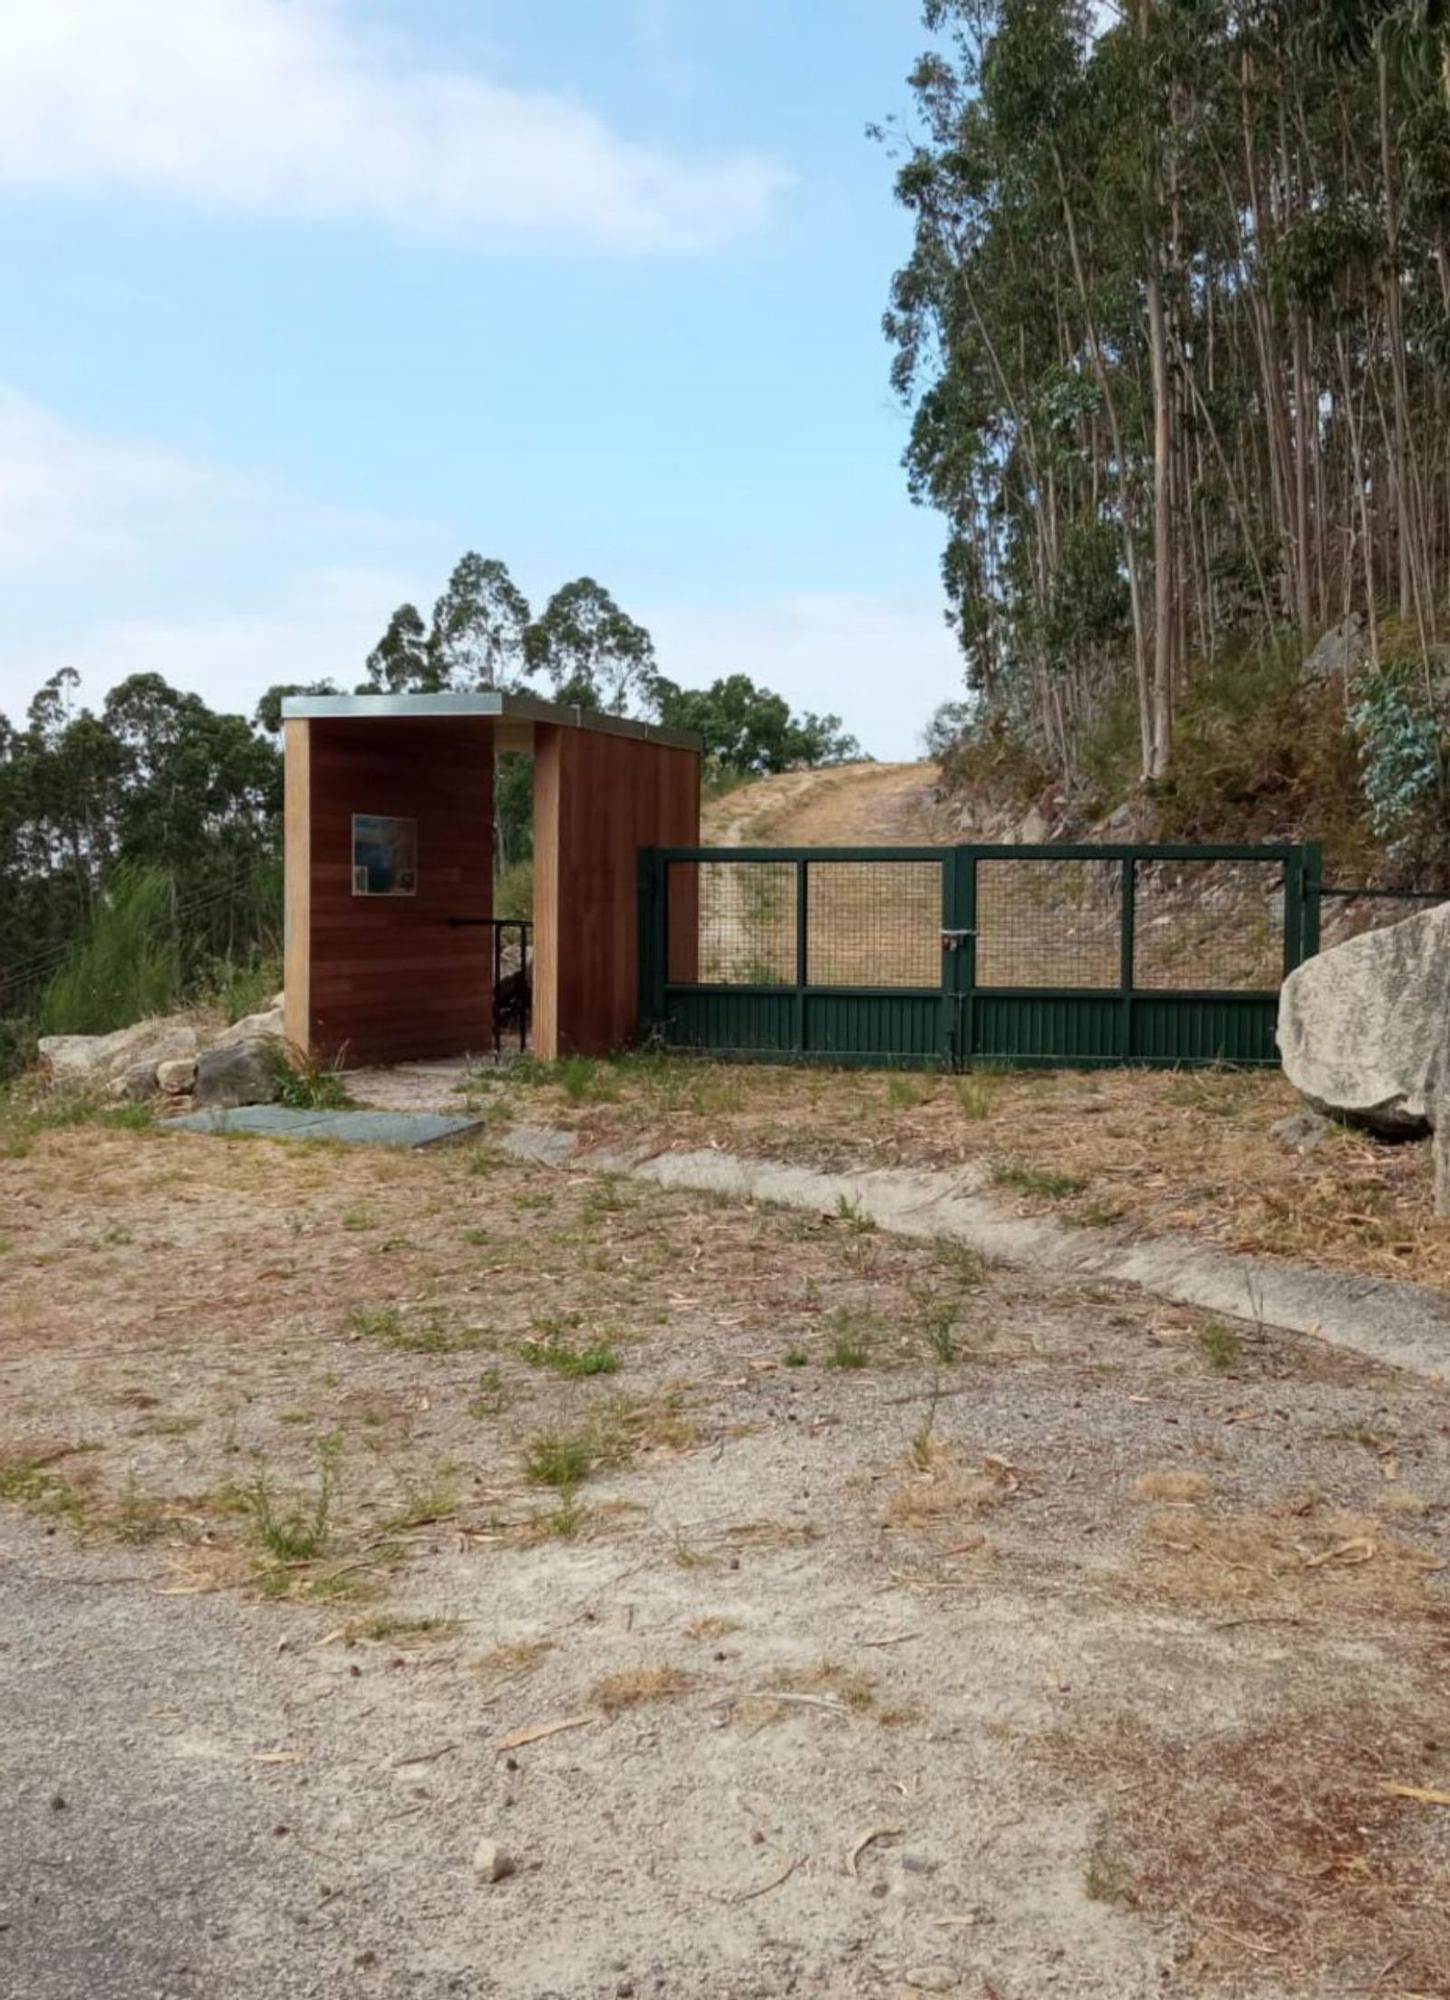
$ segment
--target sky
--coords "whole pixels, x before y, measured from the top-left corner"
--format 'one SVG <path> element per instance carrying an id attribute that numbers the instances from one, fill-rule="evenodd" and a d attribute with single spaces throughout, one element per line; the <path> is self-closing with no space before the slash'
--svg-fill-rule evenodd
<path id="1" fill-rule="evenodd" d="M 247 710 L 270 683 L 331 677 L 351 687 L 396 603 L 430 607 L 464 549 L 503 558 L 537 609 L 565 579 L 592 574 L 653 632 L 662 670 L 686 686 L 742 670 L 808 709 L 839 712 L 872 755 L 911 758 L 933 707 L 961 691 L 939 580 L 940 522 L 909 504 L 900 463 L 908 419 L 891 394 L 880 315 L 910 232 L 866 123 L 910 109 L 904 77 L 926 38 L 913 0 L 312 0 L 41 0 L 8 11 L 0 53 L 0 577 L 0 710 L 18 718 L 41 679 L 71 665 L 91 702 L 127 673 L 154 669 L 220 707 Z"/>

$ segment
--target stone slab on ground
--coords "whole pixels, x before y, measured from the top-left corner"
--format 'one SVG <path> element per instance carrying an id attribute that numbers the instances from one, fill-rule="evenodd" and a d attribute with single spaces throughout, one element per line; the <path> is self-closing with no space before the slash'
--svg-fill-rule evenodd
<path id="1" fill-rule="evenodd" d="M 239 1132 L 280 1139 L 328 1140 L 347 1144 L 363 1144 L 417 1148 L 456 1138 L 479 1128 L 479 1119 L 422 1112 L 399 1113 L 370 1110 L 306 1110 L 273 1105 L 256 1105 L 224 1110 L 207 1110 L 164 1121 L 160 1129 L 206 1133 L 216 1135 Z"/>

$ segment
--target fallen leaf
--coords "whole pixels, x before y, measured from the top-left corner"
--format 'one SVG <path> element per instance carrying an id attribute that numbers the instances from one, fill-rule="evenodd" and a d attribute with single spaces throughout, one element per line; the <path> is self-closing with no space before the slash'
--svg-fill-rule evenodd
<path id="1" fill-rule="evenodd" d="M 1302 1558 L 1304 1568 L 1317 1568 L 1334 1561 L 1342 1561 L 1348 1564 L 1359 1564 L 1371 1560 L 1377 1552 L 1375 1543 L 1367 1537 L 1356 1537 L 1319 1554 Z"/>
<path id="2" fill-rule="evenodd" d="M 1450 1791 L 1420 1787 L 1385 1781 L 1380 1788 L 1387 1795 L 1428 1804 L 1450 1807 Z"/>
<path id="3" fill-rule="evenodd" d="M 858 1875 L 858 1860 L 863 1851 L 877 1841 L 903 1836 L 905 1829 L 900 1825 L 883 1824 L 869 1829 L 854 1842 L 846 1856 L 846 1872 L 854 1878 Z"/>
<path id="4" fill-rule="evenodd" d="M 559 1733 L 589 1725 L 598 1718 L 591 1712 L 556 1720 L 548 1723 L 527 1727 L 498 1739 L 494 1748 L 499 1751 L 509 1751 L 547 1738 Z"/>

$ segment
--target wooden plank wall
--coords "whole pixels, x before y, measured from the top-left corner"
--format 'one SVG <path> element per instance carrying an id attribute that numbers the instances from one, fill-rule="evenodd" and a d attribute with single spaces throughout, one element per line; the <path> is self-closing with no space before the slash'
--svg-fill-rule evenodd
<path id="1" fill-rule="evenodd" d="M 448 928 L 448 917 L 488 918 L 492 912 L 493 725 L 482 720 L 368 719 L 288 723 L 287 866 L 289 884 L 306 882 L 307 909 L 299 887 L 289 887 L 287 979 L 288 1034 L 328 1061 L 341 1050 L 348 1065 L 446 1057 L 484 1051 L 492 1042 L 492 943 L 488 928 Z M 410 817 L 418 821 L 418 894 L 413 897 L 362 897 L 352 893 L 351 817 L 355 812 Z M 308 732 L 304 755 L 293 765 L 299 747 L 293 731 Z M 300 937 L 310 942 L 310 965 L 301 965 Z"/>
<path id="2" fill-rule="evenodd" d="M 639 847 L 699 843 L 700 763 L 698 752 L 557 725 L 539 725 L 535 733 L 535 911 L 534 1048 L 541 1057 L 605 1053 L 631 1045 L 636 1035 L 638 1012 L 637 858 Z"/>

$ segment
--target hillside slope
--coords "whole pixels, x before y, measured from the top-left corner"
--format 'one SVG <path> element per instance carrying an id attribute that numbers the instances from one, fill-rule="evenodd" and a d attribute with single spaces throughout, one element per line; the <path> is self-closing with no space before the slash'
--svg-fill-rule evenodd
<path id="1" fill-rule="evenodd" d="M 850 845 L 885 846 L 933 844 L 943 838 L 943 816 L 935 796 L 940 771 L 934 763 L 865 763 L 788 772 L 754 781 L 705 806 L 702 818 L 702 840 L 711 845 Z"/>

